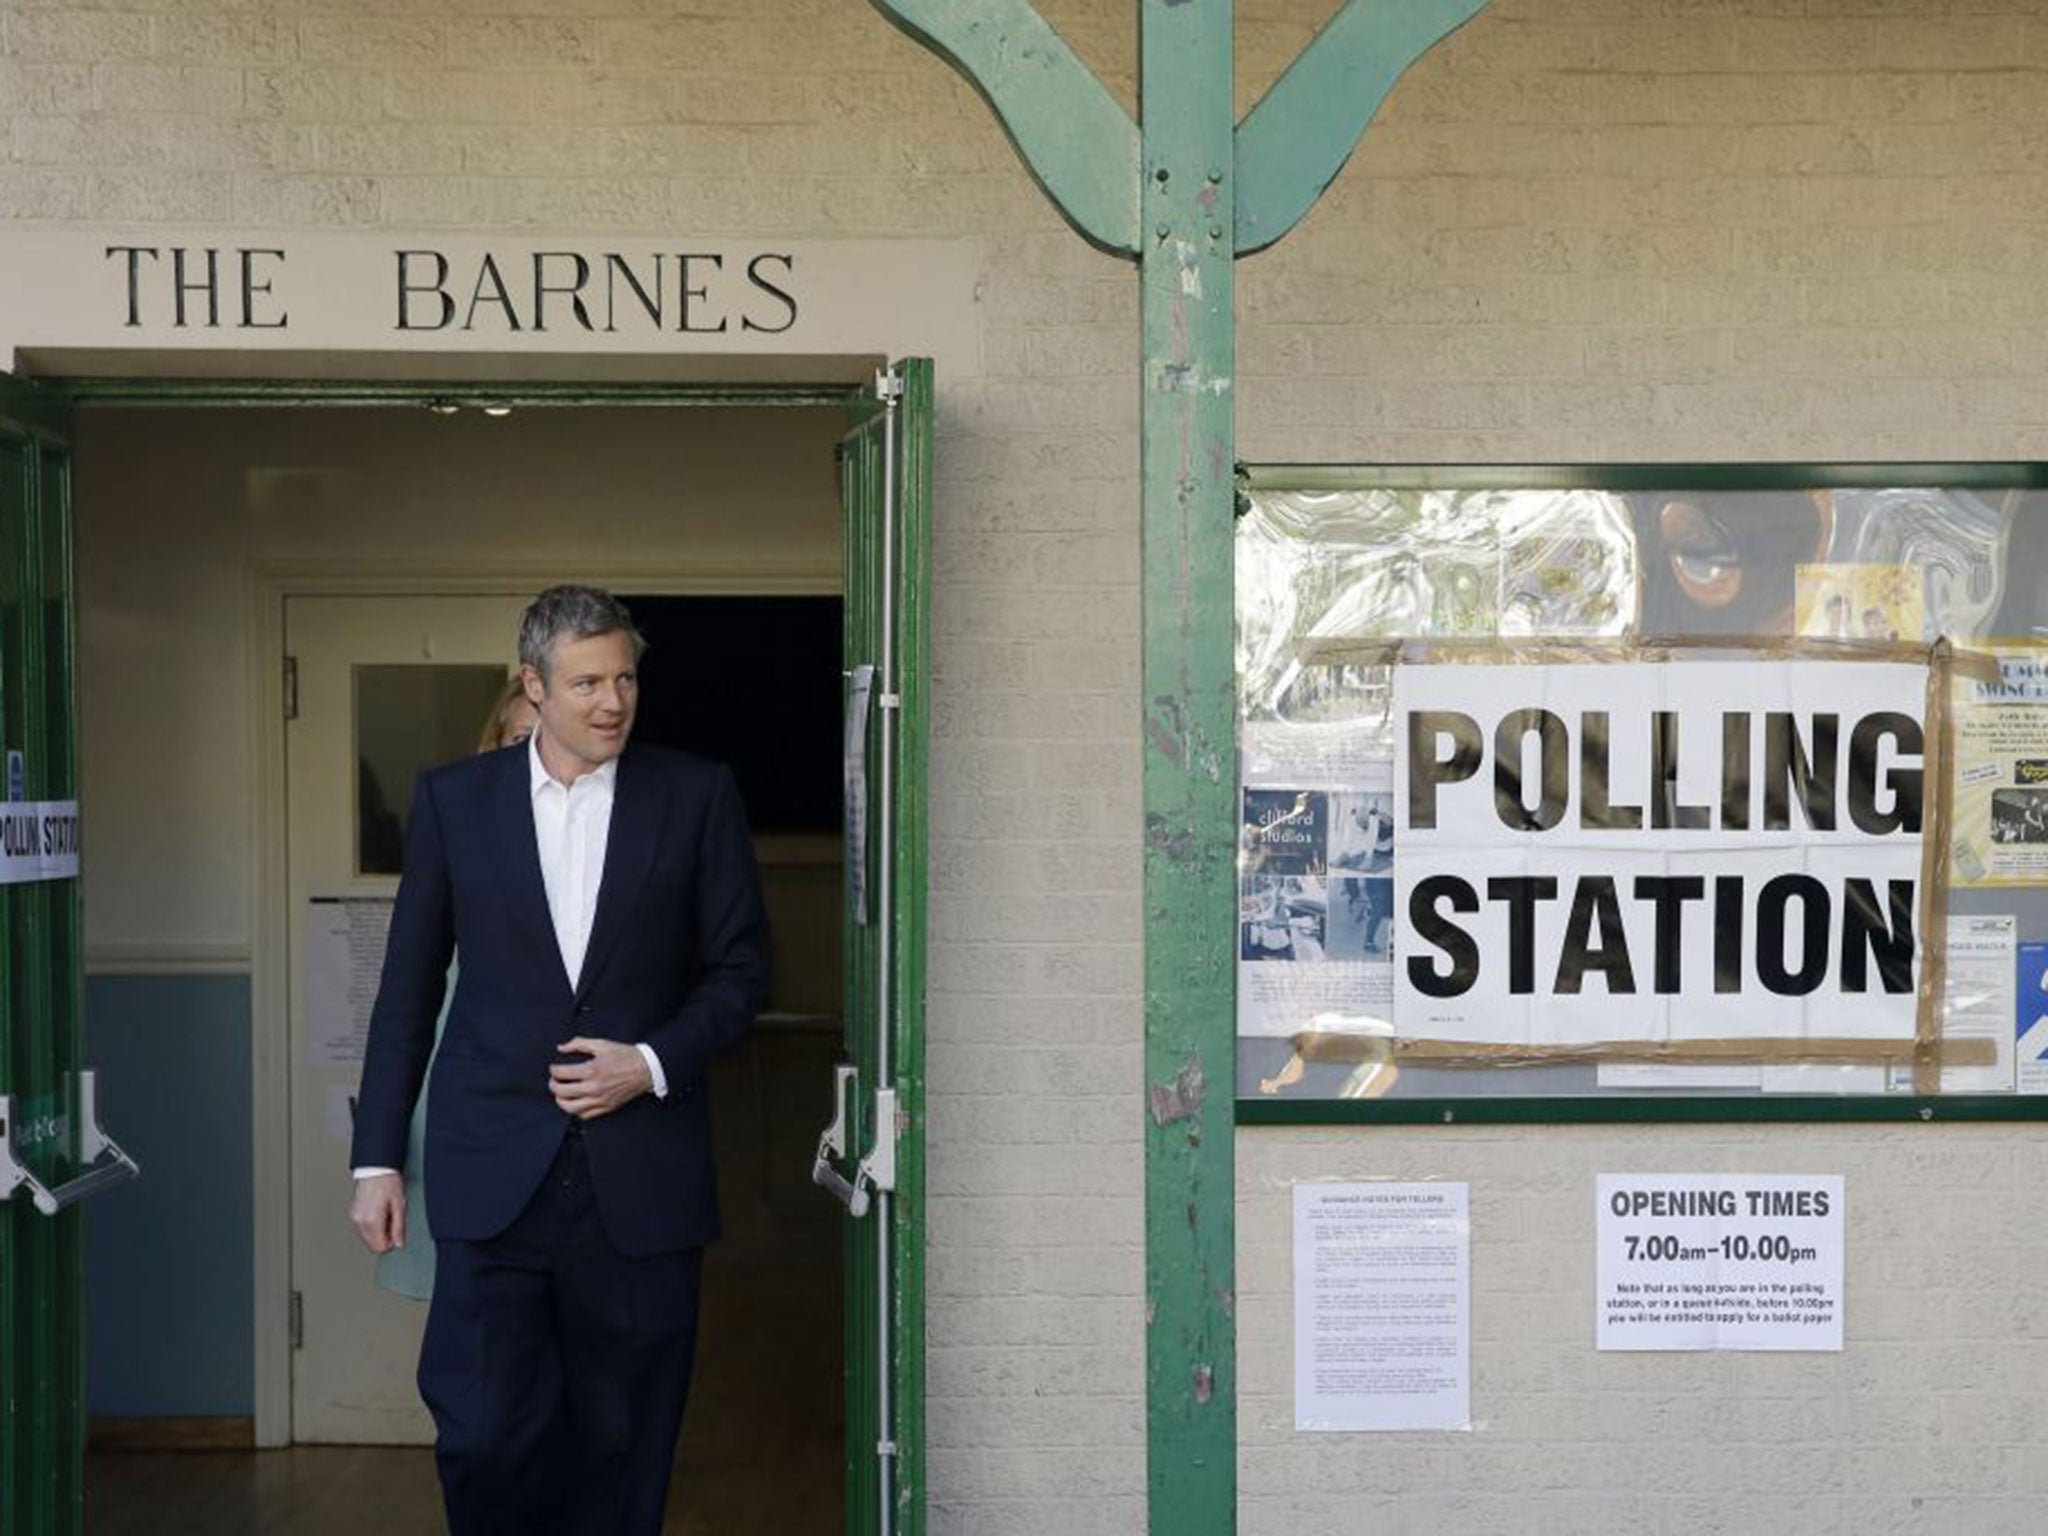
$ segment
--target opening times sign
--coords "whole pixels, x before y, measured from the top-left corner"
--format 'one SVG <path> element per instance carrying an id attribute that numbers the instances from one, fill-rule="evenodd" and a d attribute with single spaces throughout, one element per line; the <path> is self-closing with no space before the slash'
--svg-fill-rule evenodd
<path id="1" fill-rule="evenodd" d="M 1913 1040 L 1918 986 L 1927 666 L 1906 661 L 1720 660 L 1546 664 L 1408 664 L 1395 668 L 1396 900 L 1402 934 L 1394 981 L 1396 1026 L 1405 1038 L 1511 1046 L 1591 1046 L 1612 1042 Z"/>
<path id="2" fill-rule="evenodd" d="M 1600 1176 L 1597 1183 L 1596 1341 L 1602 1351 L 1713 1350 L 1839 1351 L 1843 1348 L 1844 1180 L 1840 1175 L 1661 1174 Z"/>

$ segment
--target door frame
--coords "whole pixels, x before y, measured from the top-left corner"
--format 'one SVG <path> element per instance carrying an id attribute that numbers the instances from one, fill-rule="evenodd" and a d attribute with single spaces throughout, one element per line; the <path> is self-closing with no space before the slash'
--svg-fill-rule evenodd
<path id="1" fill-rule="evenodd" d="M 626 570 L 600 565 L 574 570 L 536 561 L 495 561 L 487 569 L 430 562 L 394 570 L 388 561 L 254 561 L 247 569 L 249 584 L 243 619 L 250 646 L 246 682 L 254 718 L 249 739 L 251 867 L 249 937 L 253 1283 L 252 1317 L 254 1442 L 261 1449 L 292 1444 L 290 1033 L 262 1023 L 289 1016 L 289 914 L 286 909 L 285 601 L 292 596 L 409 596 L 503 594 L 568 581 L 668 595 L 835 595 L 844 592 L 841 567 L 760 575 L 733 565 L 686 561 Z M 411 381 L 130 377 L 41 379 L 64 390 L 79 409 L 99 404 L 168 409 L 424 409 L 509 405 L 522 409 L 780 407 L 841 408 L 866 386 L 855 382 L 770 384 L 562 383 L 543 380 Z M 865 356 L 820 360 L 871 376 L 885 359 Z M 544 367 L 561 360 L 535 356 L 520 360 Z"/>
<path id="2" fill-rule="evenodd" d="M 248 689 L 256 715 L 250 815 L 254 858 L 250 954 L 254 1296 L 253 1300 L 255 1444 L 262 1449 L 293 1444 L 291 1313 L 292 1272 L 290 942 L 285 684 L 286 604 L 293 597 L 357 597 L 513 596 L 565 581 L 666 596 L 832 596 L 842 592 L 838 572 L 784 573 L 768 580 L 738 572 L 664 565 L 625 572 L 608 566 L 565 571 L 553 565 L 512 563 L 481 577 L 469 571 L 428 567 L 399 574 L 364 563 L 310 569 L 291 563 L 257 562 L 252 568 Z"/>
<path id="3" fill-rule="evenodd" d="M 12 685 L 0 675 L 0 727 L 26 778 L 17 793 L 31 800 L 76 799 L 79 762 L 74 474 L 76 437 L 70 401 L 33 381 L 0 372 L 0 440 L 17 457 L 0 488 L 0 560 L 13 567 L 18 644 Z M 0 1527 L 51 1536 L 74 1536 L 83 1518 L 84 1252 L 82 1210 L 44 1211 L 31 1204 L 29 1188 L 17 1185 L 0 1209 L 0 1440 Z M 9 929 L 0 939 L 0 984 L 14 993 L 0 1026 L 0 1088 L 13 1096 L 13 1118 L 41 1123 L 40 1145 L 15 1141 L 15 1123 L 2 1127 L 32 1171 L 58 1186 L 92 1158 L 81 1156 L 80 1102 L 65 1099 L 65 1086 L 83 1061 L 81 881 L 73 874 L 0 886 L 0 915 Z M 55 635 L 46 625 L 53 604 L 59 619 Z"/>

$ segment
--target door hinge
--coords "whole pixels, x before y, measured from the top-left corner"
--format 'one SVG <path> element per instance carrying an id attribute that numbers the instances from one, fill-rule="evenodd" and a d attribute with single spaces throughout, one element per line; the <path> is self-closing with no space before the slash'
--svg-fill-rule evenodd
<path id="1" fill-rule="evenodd" d="M 298 693 L 298 663 L 295 656 L 287 655 L 283 658 L 282 680 L 283 688 L 283 716 L 286 722 L 295 721 L 299 714 Z"/>
<path id="2" fill-rule="evenodd" d="M 899 400 L 905 391 L 905 382 L 901 374 L 891 370 L 878 370 L 874 386 L 877 399 L 885 403 Z"/>
<path id="3" fill-rule="evenodd" d="M 289 1303 L 289 1327 L 291 1347 L 295 1350 L 304 1349 L 304 1301 L 303 1292 L 296 1289 L 290 1292 Z"/>

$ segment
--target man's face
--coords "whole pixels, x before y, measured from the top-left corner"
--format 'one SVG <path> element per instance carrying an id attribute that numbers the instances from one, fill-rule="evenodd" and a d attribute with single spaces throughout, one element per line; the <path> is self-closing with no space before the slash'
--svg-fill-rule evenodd
<path id="1" fill-rule="evenodd" d="M 574 774 L 586 773 L 617 757 L 624 748 L 634 720 L 638 693 L 636 664 L 631 637 L 622 631 L 580 639 L 558 638 L 550 647 L 548 676 L 544 679 L 531 668 L 521 668 L 527 694 L 538 714 L 544 761 L 557 754 L 572 760 L 567 764 L 548 762 L 551 772 L 567 766 Z"/>

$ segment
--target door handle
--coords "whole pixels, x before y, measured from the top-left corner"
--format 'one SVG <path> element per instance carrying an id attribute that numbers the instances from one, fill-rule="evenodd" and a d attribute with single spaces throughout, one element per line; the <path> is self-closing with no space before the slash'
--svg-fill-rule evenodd
<path id="1" fill-rule="evenodd" d="M 848 1088 L 858 1088 L 859 1068 L 843 1064 L 835 1067 L 833 1119 L 820 1135 L 812 1172 L 813 1182 L 840 1201 L 856 1220 L 867 1215 L 873 1191 L 892 1192 L 896 1186 L 897 1096 L 894 1088 L 875 1091 L 873 1146 L 848 1179 L 834 1163 L 848 1154 Z"/>
<path id="2" fill-rule="evenodd" d="M 833 1118 L 820 1135 L 812 1172 L 813 1182 L 839 1200 L 854 1218 L 865 1216 L 869 1202 L 868 1192 L 856 1182 L 847 1180 L 834 1165 L 834 1159 L 845 1157 L 847 1141 L 848 1088 L 858 1082 L 858 1068 L 842 1064 L 835 1067 L 833 1095 Z"/>
<path id="3" fill-rule="evenodd" d="M 81 1155 L 89 1167 L 53 1189 L 43 1184 L 28 1170 L 15 1145 L 11 1096 L 0 1094 L 0 1200 L 9 1199 L 16 1187 L 27 1186 L 36 1210 L 49 1217 L 99 1191 L 139 1176 L 139 1166 L 101 1128 L 97 1120 L 95 1071 L 82 1070 L 76 1076 Z M 102 1163 L 102 1154 L 112 1154 Z"/>

